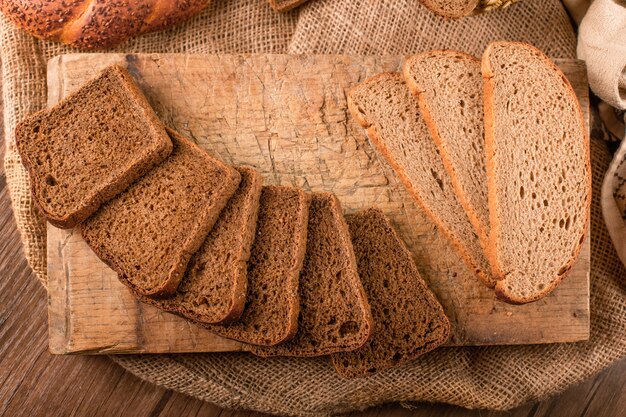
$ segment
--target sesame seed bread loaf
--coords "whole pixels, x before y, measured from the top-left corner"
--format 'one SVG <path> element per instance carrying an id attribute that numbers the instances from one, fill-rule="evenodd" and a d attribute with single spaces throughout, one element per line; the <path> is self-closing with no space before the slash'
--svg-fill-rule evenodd
<path id="1" fill-rule="evenodd" d="M 376 330 L 370 340 L 362 347 L 354 351 L 332 354 L 332 363 L 339 374 L 351 378 L 371 375 L 379 371 L 393 367 L 414 359 L 444 343 L 448 339 L 450 332 L 450 325 L 441 305 L 420 276 L 411 254 L 381 210 L 370 208 L 358 213 L 346 216 L 357 262 L 359 274 L 370 302 Z"/>
<path id="2" fill-rule="evenodd" d="M 241 180 L 239 187 L 225 207 L 211 231 L 200 248 L 192 257 L 176 292 L 172 297 L 158 300 L 139 296 L 141 300 L 166 311 L 172 312 L 198 322 L 218 324 L 230 323 L 239 319 L 244 309 L 247 291 L 247 263 L 256 231 L 257 217 L 262 186 L 262 176 L 253 169 L 245 167 L 237 167 Z"/>
<path id="3" fill-rule="evenodd" d="M 310 198 L 304 191 L 292 187 L 272 186 L 264 186 L 261 194 L 256 235 L 248 265 L 248 292 L 244 310 L 239 321 L 228 325 L 214 325 L 202 324 L 205 328 L 218 335 L 250 344 L 269 346 L 289 340 L 295 335 L 298 328 L 298 317 L 300 306 L 298 291 L 300 273 L 305 255 Z"/>
<path id="4" fill-rule="evenodd" d="M 348 229 L 344 219 L 339 201 L 332 193 L 314 193 L 312 197 L 309 213 L 307 248 L 304 263 L 300 277 L 300 313 L 297 333 L 293 339 L 285 343 L 271 347 L 252 347 L 252 353 L 261 356 L 294 356 L 305 357 L 325 355 L 341 351 L 353 350 L 363 345 L 370 338 L 373 328 L 371 312 L 358 272 Z"/>
<path id="5" fill-rule="evenodd" d="M 510 303 L 524 303 L 534 301 L 550 293 L 570 270 L 585 240 L 590 218 L 591 184 L 589 142 L 577 97 L 564 75 L 542 52 L 527 44 L 507 42 L 494 42 L 485 50 L 482 61 L 484 84 L 485 140 L 491 232 L 488 254 L 495 275 L 500 280 L 496 287 L 496 295 Z"/>
<path id="6" fill-rule="evenodd" d="M 167 159 L 115 198 L 104 205 L 81 225 L 82 234 L 86 242 L 99 257 L 117 271 L 121 281 L 139 294 L 156 298 L 172 295 L 176 290 L 192 255 L 198 250 L 215 223 L 220 213 L 236 190 L 240 181 L 240 175 L 235 169 L 213 158 L 192 142 L 173 131 L 167 130 L 174 145 L 173 152 Z"/>
<path id="7" fill-rule="evenodd" d="M 172 150 L 172 144 L 163 126 L 128 72 L 120 66 L 111 66 L 50 109 L 41 111 L 30 116 L 18 125 L 15 132 L 17 148 L 30 177 L 32 195 L 37 208 L 49 222 L 60 228 L 72 228 L 92 214 L 105 202 L 121 192 L 129 185 L 167 157 Z"/>
<path id="8" fill-rule="evenodd" d="M 424 119 L 419 109 L 417 101 L 410 93 L 401 74 L 391 73 L 384 73 L 367 80 L 353 88 L 348 95 L 348 106 L 353 117 L 365 128 L 372 143 L 379 152 L 390 164 L 411 195 L 454 246 L 471 270 L 489 287 L 496 285 L 491 275 L 488 263 L 481 247 L 480 241 L 465 211 L 456 196 L 450 177 L 446 171 L 436 146 L 430 135 Z"/>
<path id="9" fill-rule="evenodd" d="M 489 213 L 487 199 L 487 179 L 484 146 L 483 87 L 480 60 L 461 52 L 453 51 L 431 51 L 408 58 L 403 67 L 403 74 L 411 92 L 415 95 L 429 131 L 438 149 L 445 168 L 450 177 L 459 201 L 465 210 L 485 249 L 488 245 L 489 225 Z"/>

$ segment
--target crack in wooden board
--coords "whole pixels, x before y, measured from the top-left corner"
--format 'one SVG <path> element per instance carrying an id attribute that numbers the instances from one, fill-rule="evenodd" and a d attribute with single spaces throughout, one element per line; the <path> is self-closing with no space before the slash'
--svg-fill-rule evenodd
<path id="1" fill-rule="evenodd" d="M 267 183 L 298 186 L 310 191 L 331 191 L 340 198 L 346 213 L 374 205 L 386 212 L 411 250 L 421 273 L 443 304 L 453 326 L 451 345 L 531 344 L 587 340 L 589 333 L 589 289 L 590 245 L 588 240 L 570 276 L 547 298 L 525 306 L 512 306 L 499 301 L 466 268 L 454 250 L 410 198 L 389 166 L 379 159 L 360 128 L 347 113 L 346 90 L 380 71 L 397 71 L 404 57 L 397 56 L 180 55 L 71 54 L 53 58 L 48 65 L 49 106 L 53 104 L 112 63 L 127 66 L 164 122 L 191 138 L 208 151 L 229 163 L 252 166 L 263 174 Z M 242 344 L 222 339 L 178 317 L 137 302 L 111 271 L 90 250 L 77 232 L 65 231 L 48 226 L 49 307 L 50 351 L 55 353 L 148 353 L 246 350 Z M 584 64 L 579 61 L 556 61 L 571 81 L 588 119 L 588 93 Z"/>

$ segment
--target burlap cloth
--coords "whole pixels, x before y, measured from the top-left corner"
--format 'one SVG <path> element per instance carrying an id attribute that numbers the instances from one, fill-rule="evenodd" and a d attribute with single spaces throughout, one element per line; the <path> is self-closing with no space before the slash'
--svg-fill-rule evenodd
<path id="1" fill-rule="evenodd" d="M 423 401 L 451 403 L 474 408 L 508 409 L 527 401 L 545 397 L 589 376 L 626 354 L 626 272 L 616 256 L 601 218 L 597 189 L 611 157 L 600 141 L 593 140 L 594 202 L 592 211 L 591 340 L 583 343 L 514 347 L 449 348 L 439 349 L 410 364 L 366 379 L 350 381 L 339 378 L 324 358 L 303 360 L 278 358 L 263 360 L 244 354 L 205 354 L 118 356 L 112 358 L 135 375 L 169 388 L 230 408 L 243 408 L 290 415 L 323 415 L 359 409 L 382 403 Z M 558 0 L 526 0 L 505 10 L 458 21 L 445 21 L 424 10 L 417 0 L 320 0 L 309 3 L 298 12 L 285 15 L 274 14 L 262 0 L 218 0 L 204 12 L 185 24 L 165 32 L 139 37 L 118 49 L 130 52 L 294 52 L 301 53 L 406 54 L 434 48 L 456 48 L 479 55 L 490 40 L 505 39 L 531 42 L 554 57 L 575 58 L 575 37 L 566 14 Z M 15 151 L 13 134 L 16 123 L 28 113 L 44 107 L 46 100 L 45 66 L 48 58 L 70 50 L 59 45 L 35 40 L 0 20 L 0 39 L 4 83 L 3 92 L 7 146 L 5 164 L 8 184 L 18 225 L 22 233 L 27 258 L 44 285 L 46 281 L 45 228 L 33 210 L 25 172 Z"/>

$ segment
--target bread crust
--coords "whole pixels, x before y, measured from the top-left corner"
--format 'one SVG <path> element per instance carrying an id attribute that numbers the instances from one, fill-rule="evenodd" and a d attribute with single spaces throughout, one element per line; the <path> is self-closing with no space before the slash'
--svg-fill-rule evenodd
<path id="1" fill-rule="evenodd" d="M 300 347 L 296 344 L 291 351 L 289 347 L 283 349 L 279 346 L 277 350 L 254 347 L 250 350 L 254 355 L 262 357 L 282 356 L 293 357 L 316 357 L 361 348 L 371 337 L 374 330 L 374 322 L 369 302 L 363 286 L 359 277 L 356 259 L 353 249 L 348 226 L 342 214 L 341 204 L 335 195 L 331 193 L 317 193 L 318 196 L 329 199 L 334 207 L 334 211 L 337 215 L 336 219 L 338 220 L 336 224 L 342 243 L 342 247 L 347 248 L 348 264 L 354 279 L 349 280 L 349 284 L 357 299 L 363 314 L 363 318 L 365 331 L 361 333 L 361 339 L 354 345 L 349 346 L 336 344 L 325 348 L 316 348 L 309 350 Z"/>
<path id="2" fill-rule="evenodd" d="M 209 316 L 181 307 L 179 302 L 164 303 L 160 300 L 156 300 L 142 295 L 133 290 L 133 294 L 142 301 L 165 311 L 173 313 L 197 323 L 218 324 L 223 325 L 232 323 L 238 320 L 242 314 L 245 306 L 248 282 L 247 275 L 247 261 L 250 256 L 250 251 L 256 230 L 257 217 L 263 180 L 261 174 L 251 168 L 245 167 L 236 167 L 241 176 L 249 175 L 251 199 L 246 200 L 247 206 L 244 210 L 248 213 L 245 230 L 242 231 L 244 237 L 243 241 L 249 243 L 247 247 L 242 248 L 244 251 L 236 261 L 242 261 L 232 277 L 234 283 L 231 288 L 229 304 L 221 316 Z M 188 273 L 190 266 L 189 264 L 185 272 Z"/>
<path id="3" fill-rule="evenodd" d="M 485 147 L 488 177 L 488 198 L 491 230 L 488 249 L 486 253 L 493 272 L 498 282 L 495 288 L 495 293 L 498 298 L 508 303 L 515 304 L 523 304 L 539 300 L 552 292 L 569 273 L 580 253 L 589 232 L 592 190 L 592 175 L 591 171 L 589 133 L 586 129 L 580 103 L 568 79 L 557 65 L 540 50 L 527 43 L 498 41 L 490 43 L 484 51 L 481 66 L 484 84 Z M 572 258 L 561 267 L 566 271 L 554 278 L 543 290 L 525 298 L 520 298 L 508 293 L 506 289 L 506 273 L 499 264 L 498 251 L 498 237 L 501 232 L 502 225 L 497 215 L 498 200 L 497 198 L 495 173 L 497 168 L 494 160 L 495 146 L 495 116 L 493 70 L 490 65 L 489 58 L 492 49 L 499 45 L 517 45 L 535 52 L 562 80 L 575 105 L 578 120 L 583 134 L 585 157 L 586 163 L 585 168 L 587 180 L 586 213 L 585 231 L 579 241 Z"/>
<path id="4" fill-rule="evenodd" d="M 240 179 L 239 173 L 233 168 L 216 159 L 211 157 L 194 143 L 170 128 L 167 129 L 168 134 L 189 146 L 204 154 L 211 159 L 211 163 L 219 165 L 228 177 L 224 182 L 222 189 L 215 193 L 222 197 L 211 207 L 201 213 L 195 225 L 190 231 L 181 248 L 176 262 L 171 266 L 166 281 L 160 286 L 150 290 L 137 287 L 131 283 L 123 270 L 116 264 L 116 260 L 110 253 L 100 250 L 99 246 L 83 233 L 83 238 L 97 256 L 117 273 L 119 280 L 140 295 L 157 299 L 170 296 L 176 291 L 192 255 L 199 249 L 230 197 L 237 189 Z M 84 228 L 84 223 L 81 227 L 81 233 Z"/>
<path id="5" fill-rule="evenodd" d="M 467 59 L 480 65 L 481 61 L 475 57 L 464 52 L 449 50 L 434 50 L 407 58 L 403 66 L 403 74 L 405 81 L 411 92 L 417 99 L 419 107 L 429 131 L 440 153 L 444 167 L 450 176 L 452 184 L 462 206 L 465 210 L 475 230 L 479 237 L 482 249 L 486 252 L 488 245 L 489 237 L 486 229 L 478 217 L 463 188 L 457 172 L 452 163 L 439 131 L 439 129 L 431 113 L 429 104 L 424 95 L 424 89 L 415 80 L 410 73 L 410 69 L 411 63 L 426 58 L 440 54 L 452 54 L 464 56 Z"/>
<path id="6" fill-rule="evenodd" d="M 73 99 L 79 91 L 64 98 L 49 110 L 42 110 L 31 115 L 17 126 L 15 136 L 16 146 L 21 158 L 22 163 L 29 173 L 31 193 L 36 207 L 41 215 L 54 226 L 63 229 L 73 228 L 95 212 L 100 206 L 126 189 L 130 184 L 167 158 L 172 151 L 172 143 L 168 136 L 164 125 L 156 115 L 142 92 L 125 69 L 114 64 L 104 70 L 82 88 L 86 88 L 105 73 L 110 71 L 115 73 L 122 81 L 126 90 L 133 99 L 133 106 L 138 105 L 140 110 L 153 130 L 152 134 L 159 137 L 152 148 L 148 149 L 145 156 L 138 160 L 119 176 L 108 183 L 101 184 L 95 191 L 92 197 L 84 201 L 76 211 L 60 217 L 51 212 L 39 198 L 41 182 L 33 180 L 38 174 L 28 154 L 25 150 L 23 141 L 27 140 L 25 131 L 30 124 L 54 111 Z"/>
<path id="7" fill-rule="evenodd" d="M 287 273 L 287 280 L 285 286 L 290 295 L 288 307 L 288 316 L 289 320 L 284 329 L 284 333 L 275 338 L 269 343 L 265 343 L 257 338 L 252 337 L 244 331 L 232 330 L 226 327 L 204 323 L 197 323 L 213 333 L 225 338 L 234 340 L 251 345 L 266 346 L 274 346 L 291 340 L 296 334 L 298 330 L 298 319 L 300 311 L 299 284 L 300 278 L 300 274 L 303 264 L 306 250 L 308 227 L 309 208 L 311 197 L 303 191 L 298 189 L 297 192 L 300 200 L 299 205 L 300 209 L 297 222 L 300 228 L 300 232 L 296 245 L 296 251 L 294 255 L 295 262 Z M 276 186 L 265 186 L 268 188 L 287 188 Z M 237 327 L 237 322 L 232 324 Z"/>
<path id="8" fill-rule="evenodd" d="M 138 0 L 114 3 L 108 1 L 72 0 L 1 0 L 0 5 L 1 12 L 17 26 L 40 39 L 59 41 L 74 47 L 89 49 L 109 48 L 125 41 L 133 36 L 152 31 L 159 30 L 187 19 L 200 11 L 210 4 L 210 0 Z"/>
<path id="9" fill-rule="evenodd" d="M 416 191 L 413 187 L 409 178 L 388 149 L 376 130 L 359 109 L 357 104 L 352 100 L 352 94 L 359 86 L 357 85 L 348 92 L 348 107 L 350 112 L 357 121 L 366 131 L 371 140 L 380 153 L 382 154 L 392 167 L 409 193 L 431 220 L 443 233 L 449 242 L 451 242 L 466 264 L 488 288 L 493 288 L 495 284 L 488 271 L 482 271 L 474 262 L 467 250 L 453 235 L 443 224 L 439 219 L 423 202 Z M 362 82 L 363 84 L 374 81 L 379 78 L 399 75 L 396 73 L 388 72 L 376 75 Z"/>
<path id="10" fill-rule="evenodd" d="M 478 0 L 468 0 L 465 8 L 457 13 L 449 13 L 444 10 L 440 8 L 431 0 L 420 0 L 423 5 L 429 10 L 434 13 L 445 18 L 454 20 L 469 16 L 471 15 L 478 5 Z"/>

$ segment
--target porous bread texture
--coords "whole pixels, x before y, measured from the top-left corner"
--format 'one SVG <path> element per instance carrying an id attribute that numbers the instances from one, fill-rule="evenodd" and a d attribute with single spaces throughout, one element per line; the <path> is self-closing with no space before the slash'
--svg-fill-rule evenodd
<path id="1" fill-rule="evenodd" d="M 175 292 L 191 257 L 201 246 L 227 202 L 236 190 L 240 181 L 240 175 L 236 170 L 212 157 L 193 143 L 175 132 L 168 129 L 174 148 L 172 154 L 162 163 L 132 185 L 124 192 L 104 205 L 81 225 L 82 236 L 94 252 L 117 272 L 120 280 L 138 294 L 155 298 L 170 296 Z"/>
<path id="2" fill-rule="evenodd" d="M 590 218 L 591 182 L 589 143 L 579 103 L 573 89 L 564 75 L 542 52 L 527 44 L 508 42 L 496 42 L 489 45 L 483 56 L 482 69 L 484 85 L 485 129 L 491 234 L 488 256 L 495 275 L 500 279 L 496 287 L 497 296 L 511 303 L 525 303 L 535 301 L 549 294 L 568 273 L 575 261 L 585 240 Z"/>
<path id="3" fill-rule="evenodd" d="M 248 293 L 244 310 L 239 321 L 228 325 L 214 325 L 202 324 L 205 328 L 218 335 L 250 344 L 269 346 L 289 340 L 297 333 L 300 305 L 298 291 L 300 273 L 305 255 L 310 198 L 305 192 L 296 188 L 277 186 L 264 186 L 261 195 L 256 235 L 248 265 Z"/>
<path id="4" fill-rule="evenodd" d="M 373 321 L 369 304 L 358 274 L 356 262 L 348 229 L 340 204 L 336 197 L 330 193 L 316 193 L 312 195 L 309 216 L 307 247 L 304 263 L 300 277 L 300 313 L 298 323 L 298 332 L 292 340 L 276 346 L 266 348 L 252 347 L 251 353 L 261 356 L 291 356 L 306 357 L 326 355 L 337 352 L 357 349 L 369 339 L 373 330 Z"/>
<path id="5" fill-rule="evenodd" d="M 33 199 L 41 214 L 52 224 L 61 228 L 72 228 L 95 212 L 102 204 L 121 192 L 133 182 L 167 157 L 172 150 L 172 144 L 162 124 L 127 71 L 120 66 L 111 66 L 50 109 L 41 111 L 30 116 L 18 125 L 15 132 L 17 149 L 29 174 Z"/>
<path id="6" fill-rule="evenodd" d="M 408 58 L 403 67 L 403 75 L 411 91 L 417 98 L 420 109 L 430 133 L 438 149 L 445 168 L 450 177 L 459 201 L 465 210 L 479 237 L 484 250 L 488 247 L 489 221 L 487 179 L 484 146 L 483 86 L 480 60 L 461 52 L 444 50 L 427 52 Z"/>
<path id="7" fill-rule="evenodd" d="M 428 9 L 441 16 L 456 19 L 470 15 L 478 5 L 478 0 L 420 0 Z"/>
<path id="8" fill-rule="evenodd" d="M 247 291 L 247 264 L 254 239 L 263 180 L 261 174 L 249 167 L 236 167 L 242 179 L 238 189 L 228 202 L 211 231 L 200 248 L 192 257 L 175 294 L 169 298 L 157 300 L 146 297 L 139 296 L 141 300 L 164 310 L 198 322 L 217 324 L 231 323 L 239 319 L 244 309 Z"/>
<path id="9" fill-rule="evenodd" d="M 383 73 L 356 86 L 348 93 L 348 106 L 352 115 L 366 130 L 373 145 L 392 167 L 410 194 L 453 245 L 473 272 L 489 287 L 494 287 L 495 283 L 478 237 L 466 213 L 455 194 L 450 177 L 446 172 L 436 146 L 429 133 L 426 124 L 415 99 L 410 93 L 401 75 L 396 73 Z"/>
<path id="10" fill-rule="evenodd" d="M 338 373 L 345 377 L 351 378 L 367 376 L 412 360 L 446 342 L 450 333 L 450 324 L 441 305 L 420 276 L 411 253 L 396 233 L 386 216 L 378 209 L 370 208 L 355 214 L 346 216 L 357 262 L 359 274 L 371 306 L 376 331 L 366 344 L 355 351 L 333 354 L 332 362 Z"/>

